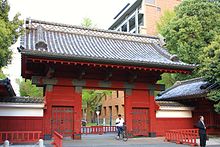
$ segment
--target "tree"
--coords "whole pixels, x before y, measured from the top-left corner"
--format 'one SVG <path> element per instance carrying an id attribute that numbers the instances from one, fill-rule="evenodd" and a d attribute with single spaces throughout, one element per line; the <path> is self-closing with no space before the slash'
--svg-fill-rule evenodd
<path id="1" fill-rule="evenodd" d="M 36 87 L 34 84 L 33 86 L 31 80 L 26 80 L 26 81 L 23 79 L 19 80 L 21 79 L 17 79 L 17 83 L 19 84 L 19 89 L 20 87 L 19 91 L 21 96 L 25 96 L 36 97 L 43 97 L 43 88 L 41 87 Z"/>
<path id="2" fill-rule="evenodd" d="M 0 0 L 0 68 L 7 65 L 10 61 L 12 57 L 12 51 L 8 49 L 12 44 L 16 42 L 16 41 L 23 31 L 22 27 L 23 23 L 23 21 L 19 20 L 19 14 L 16 14 L 13 19 L 14 20 L 10 21 L 8 16 L 10 9 L 10 7 L 7 1 L 8 0 Z"/>
<path id="3" fill-rule="evenodd" d="M 167 23 L 161 23 L 160 29 L 160 33 L 166 38 L 166 46 L 170 52 L 179 56 L 181 60 L 187 63 L 200 65 L 202 65 L 195 69 L 191 76 L 184 76 L 176 75 L 175 80 L 180 80 L 200 76 L 204 76 L 207 81 L 214 83 L 219 84 L 219 64 L 219 51 L 220 19 L 220 0 L 184 0 L 175 10 L 175 15 L 172 19 L 168 19 Z M 220 111 L 219 96 L 220 98 L 219 90 L 215 89 L 208 94 L 209 98 L 217 102 L 216 106 L 215 104 L 216 111 Z"/>
<path id="4" fill-rule="evenodd" d="M 216 111 L 220 113 L 220 34 L 217 36 L 216 36 L 215 40 L 211 42 L 211 44 L 205 48 L 204 49 L 204 55 L 203 53 L 200 57 L 201 62 L 202 62 L 200 70 L 201 74 L 204 76 L 207 81 L 213 84 L 218 84 L 218 87 L 215 89 L 211 90 L 211 92 L 207 95 L 209 96 L 207 97 L 216 102 L 215 107 Z"/>
<path id="5" fill-rule="evenodd" d="M 86 17 L 84 18 L 83 19 L 83 20 L 81 24 L 81 26 L 88 28 L 94 28 L 97 26 L 95 25 L 94 25 L 91 19 Z"/>
<path id="6" fill-rule="evenodd" d="M 91 118 L 93 113 L 95 112 L 100 105 L 101 100 L 105 97 L 111 93 L 111 91 L 107 90 L 83 90 L 82 98 L 83 110 L 85 114 L 86 112 L 86 120 L 89 121 L 90 121 Z"/>
<path id="7" fill-rule="evenodd" d="M 166 48 L 173 54 L 177 54 L 181 60 L 187 63 L 194 64 L 200 64 L 200 60 L 197 58 L 203 53 L 203 48 L 210 44 L 213 40 L 216 34 L 220 33 L 220 14 L 219 12 L 220 8 L 219 4 L 214 3 L 207 0 L 184 0 L 175 10 L 175 16 L 162 26 L 160 26 L 160 32 L 166 39 Z M 166 18 L 162 18 L 162 20 L 164 19 Z M 195 74 L 196 76 L 196 71 Z"/>
<path id="8" fill-rule="evenodd" d="M 2 71 L 0 68 L 0 79 L 5 79 L 6 77 L 6 76 Z"/>
<path id="9" fill-rule="evenodd" d="M 168 24 L 172 22 L 172 19 L 174 19 L 176 15 L 174 11 L 168 11 L 168 10 L 164 12 L 163 17 L 162 15 L 160 19 L 157 23 L 157 32 L 162 33 L 163 33 L 164 29 L 164 27 L 168 25 Z"/>

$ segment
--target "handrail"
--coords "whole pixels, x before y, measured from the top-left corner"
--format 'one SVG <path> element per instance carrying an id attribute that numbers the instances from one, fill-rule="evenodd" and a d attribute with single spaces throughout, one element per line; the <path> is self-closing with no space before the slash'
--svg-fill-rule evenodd
<path id="1" fill-rule="evenodd" d="M 188 144 L 192 146 L 197 146 L 198 144 L 196 142 L 196 137 L 197 139 L 199 135 L 198 134 L 198 129 L 179 129 L 175 130 L 172 130 L 166 131 L 165 136 L 165 141 L 167 141 L 174 142 L 178 144 L 182 143 L 184 144 Z"/>
<path id="2" fill-rule="evenodd" d="M 40 131 L 0 131 L 0 143 L 2 143 L 6 140 L 8 140 L 12 143 L 30 143 L 35 142 L 39 140 L 42 132 Z"/>
<path id="3" fill-rule="evenodd" d="M 63 136 L 57 132 L 55 130 L 53 134 L 54 140 L 51 144 L 53 144 L 54 147 L 62 147 L 62 142 Z"/>
<path id="4" fill-rule="evenodd" d="M 81 134 L 100 134 L 100 135 L 104 133 L 111 132 L 115 132 L 116 131 L 116 127 L 114 126 L 93 126 L 85 127 L 87 126 L 82 126 L 81 129 Z"/>

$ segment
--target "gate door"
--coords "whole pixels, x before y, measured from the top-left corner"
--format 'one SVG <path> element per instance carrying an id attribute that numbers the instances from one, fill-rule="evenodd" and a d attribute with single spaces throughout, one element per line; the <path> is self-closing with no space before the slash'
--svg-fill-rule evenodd
<path id="1" fill-rule="evenodd" d="M 133 108 L 132 111 L 132 131 L 134 136 L 148 136 L 149 130 L 149 120 L 148 109 L 146 108 Z"/>
<path id="2" fill-rule="evenodd" d="M 52 107 L 52 134 L 55 130 L 56 131 L 65 137 L 71 137 L 73 133 L 73 107 Z"/>

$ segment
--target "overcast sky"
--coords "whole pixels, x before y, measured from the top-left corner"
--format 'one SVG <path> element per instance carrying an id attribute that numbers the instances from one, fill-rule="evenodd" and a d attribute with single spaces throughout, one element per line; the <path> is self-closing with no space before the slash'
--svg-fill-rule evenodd
<path id="1" fill-rule="evenodd" d="M 98 28 L 104 29 L 108 29 L 108 28 L 114 21 L 113 19 L 120 10 L 128 3 L 132 3 L 136 0 L 8 0 L 11 7 L 10 14 L 10 19 L 17 13 L 21 13 L 21 19 L 29 18 L 47 21 L 75 25 L 80 25 L 83 19 L 87 17 L 91 19 L 93 24 Z M 17 95 L 19 96 L 18 87 L 15 81 L 16 79 L 21 77 L 21 64 L 20 53 L 18 53 L 16 48 L 19 46 L 19 41 L 10 48 L 14 51 L 13 57 L 12 64 L 8 65 L 8 66 L 4 71 L 8 76 L 11 80 L 12 85 Z"/>
<path id="2" fill-rule="evenodd" d="M 114 16 L 128 3 L 130 2 L 131 3 L 135 1 L 133 0 L 9 0 L 9 1 L 11 8 L 10 14 L 14 15 L 18 12 L 22 14 L 21 15 L 23 19 L 29 17 L 36 19 L 48 21 L 57 22 L 75 25 L 80 25 L 83 19 L 83 18 L 87 17 L 91 19 L 97 26 L 99 28 L 106 29 L 110 26 L 113 21 Z"/>

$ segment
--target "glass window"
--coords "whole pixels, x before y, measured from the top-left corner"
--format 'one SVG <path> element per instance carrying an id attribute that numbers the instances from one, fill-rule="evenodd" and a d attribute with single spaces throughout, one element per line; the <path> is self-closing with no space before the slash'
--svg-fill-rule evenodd
<path id="1" fill-rule="evenodd" d="M 146 3 L 151 4 L 155 4 L 155 0 L 145 0 Z"/>
<path id="2" fill-rule="evenodd" d="M 129 31 L 130 31 L 135 28 L 135 16 L 133 16 L 129 21 Z"/>
<path id="3" fill-rule="evenodd" d="M 121 29 L 123 32 L 127 32 L 127 23 L 125 23 L 122 27 Z"/>

